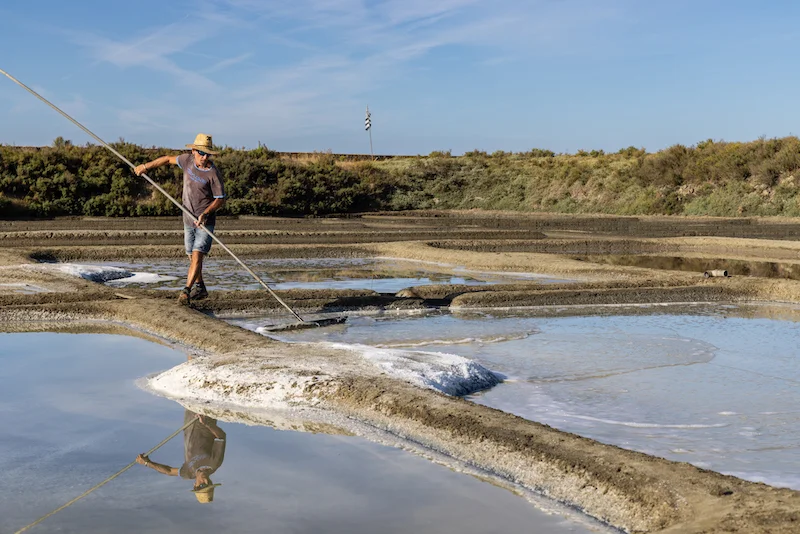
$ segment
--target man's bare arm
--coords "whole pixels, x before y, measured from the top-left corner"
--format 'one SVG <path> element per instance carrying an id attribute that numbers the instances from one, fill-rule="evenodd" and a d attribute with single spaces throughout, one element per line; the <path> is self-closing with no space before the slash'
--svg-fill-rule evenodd
<path id="1" fill-rule="evenodd" d="M 141 175 L 149 170 L 168 164 L 177 164 L 177 156 L 162 156 L 144 164 L 137 166 L 134 171 L 137 175 Z"/>
<path id="2" fill-rule="evenodd" d="M 146 455 L 141 454 L 136 457 L 136 462 L 147 467 L 149 467 L 158 472 L 170 476 L 179 476 L 179 469 L 164 464 L 160 464 L 152 461 Z"/>

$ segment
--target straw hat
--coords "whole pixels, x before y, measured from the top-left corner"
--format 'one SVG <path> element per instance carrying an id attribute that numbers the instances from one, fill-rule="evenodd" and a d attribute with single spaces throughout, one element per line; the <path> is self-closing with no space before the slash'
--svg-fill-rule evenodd
<path id="1" fill-rule="evenodd" d="M 199 150 L 212 155 L 218 154 L 218 152 L 213 150 L 212 136 L 205 134 L 201 133 L 197 135 L 193 144 L 187 144 L 186 147 L 192 149 Z"/>
<path id="2" fill-rule="evenodd" d="M 199 503 L 209 503 L 213 501 L 214 492 L 214 488 L 223 484 L 211 484 L 204 488 L 197 490 L 193 489 L 191 490 L 195 495 Z"/>

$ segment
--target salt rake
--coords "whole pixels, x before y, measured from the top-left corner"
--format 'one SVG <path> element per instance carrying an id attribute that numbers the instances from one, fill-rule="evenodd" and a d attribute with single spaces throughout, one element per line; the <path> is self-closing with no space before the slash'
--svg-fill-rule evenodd
<path id="1" fill-rule="evenodd" d="M 203 228 L 216 243 L 221 247 L 283 306 L 299 322 L 285 325 L 277 325 L 266 329 L 270 331 L 296 330 L 300 329 L 322 327 L 344 323 L 347 319 L 346 316 L 322 319 L 314 321 L 306 321 L 287 304 L 257 275 L 244 263 L 211 231 L 199 222 L 197 218 L 146 174 L 139 175 L 144 178 L 154 187 L 195 222 L 197 226 Z M 1 73 L 60 114 L 98 142 L 125 163 L 134 171 L 136 166 L 107 143 L 65 112 L 5 71 L 0 69 Z"/>

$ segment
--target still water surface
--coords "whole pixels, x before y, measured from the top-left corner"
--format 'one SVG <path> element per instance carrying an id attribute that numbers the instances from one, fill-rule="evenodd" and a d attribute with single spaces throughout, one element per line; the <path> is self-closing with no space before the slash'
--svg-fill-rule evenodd
<path id="1" fill-rule="evenodd" d="M 800 489 L 800 326 L 798 309 L 763 306 L 700 305 L 689 307 L 645 307 L 630 316 L 607 308 L 603 315 L 551 317 L 519 311 L 447 315 L 352 317 L 345 326 L 280 334 L 280 339 L 365 344 L 379 347 L 444 352 L 467 357 L 504 376 L 506 381 L 490 390 L 471 396 L 473 401 L 604 442 L 778 486 Z M 251 318 L 230 321 L 254 330 L 272 318 Z"/>
<path id="2" fill-rule="evenodd" d="M 220 421 L 228 437 L 223 463 L 211 478 L 218 486 L 212 503 L 200 505 L 190 490 L 193 481 L 162 475 L 139 464 L 81 500 L 29 530 L 33 533 L 62 532 L 149 532 L 194 533 L 210 532 L 331 533 L 479 533 L 532 531 L 553 534 L 595 531 L 557 514 L 547 514 L 513 493 L 400 450 L 354 437 L 281 431 Z M 0 438 L 0 465 L 4 490 L 0 505 L 0 532 L 14 532 L 74 498 L 130 463 L 138 453 L 149 450 L 183 424 L 185 410 L 176 403 L 138 389 L 136 379 L 177 365 L 186 358 L 182 353 L 138 338 L 112 335 L 38 333 L 34 334 L 0 334 L 0 412 L 4 426 Z M 185 460 L 182 434 L 151 455 L 151 460 L 177 468 Z"/>

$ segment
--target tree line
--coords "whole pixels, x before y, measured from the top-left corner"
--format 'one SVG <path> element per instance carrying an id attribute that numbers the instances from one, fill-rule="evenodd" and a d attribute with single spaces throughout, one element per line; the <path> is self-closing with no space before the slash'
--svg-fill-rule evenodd
<path id="1" fill-rule="evenodd" d="M 400 157 L 378 161 L 348 161 L 346 157 L 323 153 L 307 160 L 294 160 L 262 146 L 252 150 L 225 148 L 213 159 L 223 173 L 228 201 L 223 213 L 234 215 L 317 216 L 374 211 L 394 211 L 420 209 L 474 209 L 631 215 L 800 216 L 798 193 L 800 185 L 800 141 L 796 136 L 743 142 L 705 141 L 692 146 L 677 145 L 652 153 L 632 146 L 611 154 L 596 150 L 562 155 L 543 149 L 515 153 L 499 151 L 490 154 L 477 150 L 453 157 L 449 151 L 437 151 L 426 156 Z M 97 145 L 76 146 L 60 137 L 50 147 L 16 147 L 0 144 L 0 218 L 71 216 L 161 216 L 178 214 L 177 208 L 105 148 Z M 175 151 L 161 148 L 144 148 L 121 140 L 112 146 L 136 165 Z M 180 168 L 166 165 L 147 174 L 176 198 L 180 198 L 182 180 Z"/>

